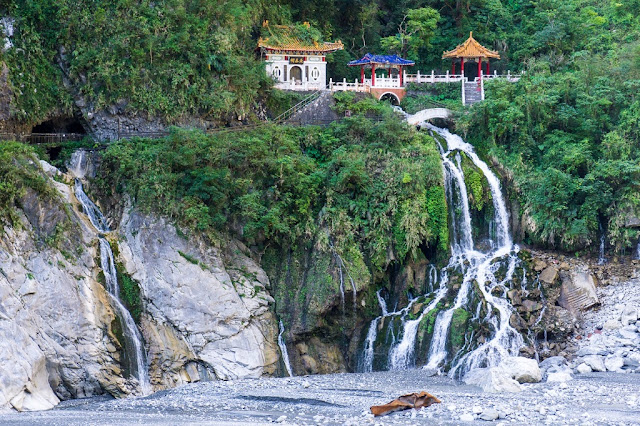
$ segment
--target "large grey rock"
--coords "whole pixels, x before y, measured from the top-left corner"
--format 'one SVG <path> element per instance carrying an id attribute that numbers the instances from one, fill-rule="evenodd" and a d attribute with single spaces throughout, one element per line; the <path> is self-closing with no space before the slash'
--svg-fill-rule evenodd
<path id="1" fill-rule="evenodd" d="M 635 323 L 639 318 L 638 310 L 635 306 L 629 305 L 625 305 L 622 311 L 620 316 L 620 320 L 623 326 L 627 326 L 631 324 L 635 324 Z"/>
<path id="2" fill-rule="evenodd" d="M 464 377 L 464 381 L 466 384 L 478 386 L 486 392 L 520 392 L 522 389 L 520 384 L 512 378 L 502 369 L 498 367 L 493 367 L 489 368 L 478 368 L 470 370 Z"/>
<path id="3" fill-rule="evenodd" d="M 542 381 L 542 372 L 536 360 L 522 357 L 510 357 L 505 359 L 500 363 L 499 367 L 508 376 L 520 383 L 536 383 Z"/>
<path id="4" fill-rule="evenodd" d="M 539 277 L 540 281 L 550 285 L 554 284 L 558 278 L 558 273 L 559 273 L 558 269 L 552 266 L 549 266 L 546 268 L 540 273 Z"/>
<path id="5" fill-rule="evenodd" d="M 591 367 L 585 363 L 584 362 L 580 364 L 579 364 L 577 368 L 576 369 L 578 373 L 583 374 L 589 373 L 593 371 Z"/>
<path id="6" fill-rule="evenodd" d="M 594 371 L 598 372 L 602 372 L 606 371 L 606 366 L 605 366 L 603 357 L 598 355 L 590 355 L 583 358 L 582 361 L 587 365 Z"/>
<path id="7" fill-rule="evenodd" d="M 558 302 L 561 306 L 575 314 L 581 310 L 586 309 L 598 304 L 599 300 L 596 291 L 596 279 L 589 271 L 573 271 L 565 277 L 563 277 L 560 295 Z"/>
<path id="8" fill-rule="evenodd" d="M 607 371 L 612 371 L 617 372 L 621 370 L 624 365 L 624 360 L 622 357 L 613 355 L 606 358 L 605 358 L 604 362 L 605 368 L 606 366 Z"/>
<path id="9" fill-rule="evenodd" d="M 195 361 L 215 378 L 226 379 L 257 377 L 274 372 L 278 363 L 277 324 L 268 304 L 274 301 L 265 289 L 270 285 L 266 274 L 247 254 L 248 250 L 239 243 L 231 241 L 223 250 L 198 242 L 189 241 L 177 234 L 174 226 L 164 220 L 126 211 L 123 216 L 120 229 L 124 239 L 119 245 L 121 259 L 127 272 L 139 283 L 146 303 L 145 325 L 143 333 L 150 346 L 150 374 L 153 383 L 162 388 L 196 380 L 186 370 L 187 365 Z"/>

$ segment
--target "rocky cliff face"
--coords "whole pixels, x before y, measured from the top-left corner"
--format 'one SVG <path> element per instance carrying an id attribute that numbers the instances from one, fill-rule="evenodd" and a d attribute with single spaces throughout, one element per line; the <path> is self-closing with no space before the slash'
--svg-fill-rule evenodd
<path id="1" fill-rule="evenodd" d="M 0 407 L 21 410 L 34 410 L 51 408 L 61 399 L 90 396 L 108 392 L 118 396 L 128 392 L 120 365 L 120 355 L 112 327 L 115 316 L 109 305 L 107 294 L 96 279 L 95 248 L 93 236 L 86 225 L 66 209 L 62 199 L 56 202 L 42 203 L 36 193 L 28 193 L 23 200 L 23 215 L 21 228 L 5 228 L 5 232 L 0 238 Z M 58 183 L 57 188 L 68 202 L 72 198 L 69 187 Z M 61 229 L 66 229 L 65 236 L 58 241 Z"/>
<path id="2" fill-rule="evenodd" d="M 111 301 L 102 284 L 96 233 L 78 208 L 71 185 L 48 180 L 61 195 L 45 202 L 32 190 L 21 200 L 21 224 L 4 230 L 0 238 L 0 409 L 35 410 L 52 408 L 62 399 L 77 398 L 107 393 L 123 397 L 134 390 L 125 367 L 121 327 L 111 306 Z M 139 326 L 145 339 L 152 386 L 157 390 L 199 380 L 257 377 L 278 371 L 277 325 L 270 307 L 273 301 L 268 293 L 269 280 L 240 243 L 232 241 L 216 247 L 179 236 L 174 226 L 167 221 L 126 210 L 118 230 L 108 237 L 118 249 L 116 261 L 129 286 L 134 283 L 140 298 Z M 57 170 L 45 165 L 49 173 L 57 174 Z"/>
<path id="3" fill-rule="evenodd" d="M 263 270 L 247 255 L 248 251 L 240 242 L 231 241 L 220 249 L 200 242 L 190 241 L 178 235 L 175 228 L 165 221 L 133 212 L 124 214 L 119 228 L 122 239 L 119 244 L 120 256 L 126 271 L 139 284 L 145 308 L 141 319 L 143 335 L 149 346 L 149 358 L 152 384 L 157 388 L 164 388 L 187 382 L 210 378 L 229 379 L 260 376 L 274 373 L 278 367 L 277 326 L 274 316 L 269 307 L 273 300 L 267 291 L 270 282 Z"/>

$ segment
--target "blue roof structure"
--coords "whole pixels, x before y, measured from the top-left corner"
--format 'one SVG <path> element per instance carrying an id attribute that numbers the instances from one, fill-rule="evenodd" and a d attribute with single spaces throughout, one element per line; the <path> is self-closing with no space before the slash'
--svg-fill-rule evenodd
<path id="1" fill-rule="evenodd" d="M 351 61 L 348 64 L 348 66 L 355 66 L 370 65 L 374 64 L 379 65 L 387 65 L 406 66 L 410 66 L 415 65 L 415 62 L 407 59 L 401 58 L 396 55 L 375 55 L 368 53 L 360 59 Z"/>

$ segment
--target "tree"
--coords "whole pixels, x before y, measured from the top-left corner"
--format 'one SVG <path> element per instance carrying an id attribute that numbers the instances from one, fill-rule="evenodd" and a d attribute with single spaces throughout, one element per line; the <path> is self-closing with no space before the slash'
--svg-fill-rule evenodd
<path id="1" fill-rule="evenodd" d="M 440 15 L 434 8 L 423 8 L 408 10 L 406 14 L 398 27 L 398 33 L 393 36 L 385 37 L 381 39 L 381 45 L 384 50 L 404 56 L 410 55 L 415 56 L 419 48 L 428 48 L 436 30 Z"/>

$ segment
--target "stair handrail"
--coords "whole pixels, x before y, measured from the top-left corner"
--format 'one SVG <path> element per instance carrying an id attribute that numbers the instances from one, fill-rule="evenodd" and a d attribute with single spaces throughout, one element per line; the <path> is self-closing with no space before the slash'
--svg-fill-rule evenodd
<path id="1" fill-rule="evenodd" d="M 279 123 L 284 122 L 315 100 L 323 93 L 323 90 L 317 90 L 304 98 L 298 103 L 292 107 L 276 117 L 272 122 Z"/>

